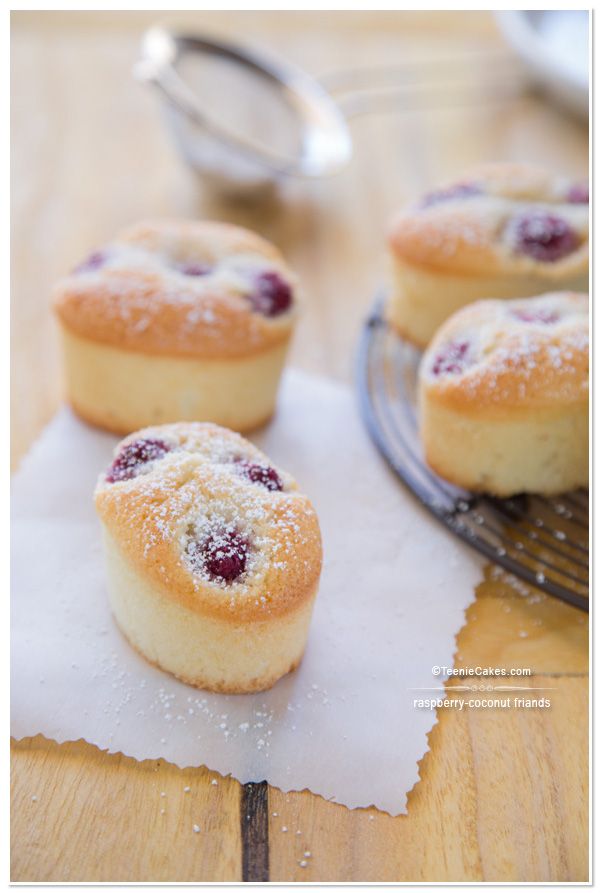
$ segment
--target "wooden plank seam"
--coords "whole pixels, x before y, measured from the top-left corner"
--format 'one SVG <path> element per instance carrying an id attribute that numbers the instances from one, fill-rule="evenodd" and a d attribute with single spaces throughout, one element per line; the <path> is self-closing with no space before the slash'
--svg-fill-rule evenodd
<path id="1" fill-rule="evenodd" d="M 250 783 L 243 785 L 240 803 L 241 836 L 242 846 L 242 881 L 247 882 L 269 882 L 268 785 L 266 781 L 256 783 Z"/>

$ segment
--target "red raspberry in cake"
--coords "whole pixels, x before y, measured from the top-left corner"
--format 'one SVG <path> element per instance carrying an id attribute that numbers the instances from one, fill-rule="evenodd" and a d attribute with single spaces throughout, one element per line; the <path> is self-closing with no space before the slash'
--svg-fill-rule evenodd
<path id="1" fill-rule="evenodd" d="M 260 274 L 256 279 L 254 290 L 247 297 L 255 311 L 267 317 L 274 317 L 284 313 L 290 308 L 292 301 L 292 291 L 290 286 L 277 272 L 268 271 Z"/>
<path id="2" fill-rule="evenodd" d="M 466 341 L 448 343 L 441 352 L 437 353 L 432 366 L 432 372 L 434 375 L 457 374 L 463 371 L 471 362 L 468 355 L 470 344 Z"/>
<path id="3" fill-rule="evenodd" d="M 514 230 L 516 251 L 540 261 L 552 263 L 557 261 L 575 251 L 579 243 L 577 235 L 568 223 L 563 219 L 555 215 L 542 212 L 533 212 L 516 220 Z"/>
<path id="4" fill-rule="evenodd" d="M 283 483 L 276 471 L 272 467 L 249 462 L 244 460 L 239 460 L 237 463 L 243 475 L 249 480 L 255 483 L 259 483 L 271 491 L 281 491 L 283 488 Z"/>
<path id="5" fill-rule="evenodd" d="M 231 525 L 215 526 L 202 540 L 191 539 L 186 550 L 194 571 L 207 575 L 210 579 L 230 584 L 244 573 L 248 554 L 248 541 L 241 536 Z"/>
<path id="6" fill-rule="evenodd" d="M 92 272 L 102 267 L 107 259 L 106 253 L 102 251 L 95 251 L 89 255 L 86 259 L 75 268 L 74 272 L 77 273 Z"/>
<path id="7" fill-rule="evenodd" d="M 150 462 L 163 457 L 171 448 L 167 443 L 158 439 L 141 439 L 125 444 L 107 472 L 106 480 L 112 483 L 131 479 L 137 474 L 141 467 Z"/>
<path id="8" fill-rule="evenodd" d="M 208 264 L 204 264 L 197 262 L 187 262 L 179 265 L 179 271 L 186 276 L 198 277 L 207 275 L 211 272 L 211 268 Z"/>
<path id="9" fill-rule="evenodd" d="M 568 202 L 575 204 L 589 204 L 589 183 L 581 183 L 579 184 L 574 184 L 570 189 L 567 195 Z"/>
<path id="10" fill-rule="evenodd" d="M 518 310 L 512 310 L 511 312 L 513 316 L 521 321 L 529 323 L 552 324 L 558 321 L 560 315 L 555 311 L 543 308 L 539 308 L 535 310 L 522 309 Z"/>
<path id="11" fill-rule="evenodd" d="M 476 196 L 482 194 L 482 189 L 480 185 L 470 182 L 464 182 L 455 184 L 447 188 L 433 191 L 427 194 L 423 199 L 421 203 L 421 208 L 427 208 L 448 201 Z"/>

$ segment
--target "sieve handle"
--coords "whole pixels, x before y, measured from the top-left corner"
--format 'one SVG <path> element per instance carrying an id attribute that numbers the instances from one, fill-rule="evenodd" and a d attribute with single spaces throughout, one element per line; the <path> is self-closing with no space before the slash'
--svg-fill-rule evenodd
<path id="1" fill-rule="evenodd" d="M 319 82 L 335 100 L 346 119 L 372 113 L 399 113 L 424 107 L 435 108 L 481 101 L 505 101 L 523 93 L 530 81 L 523 65 L 504 50 L 491 53 L 472 52 L 467 56 L 454 56 L 432 59 L 408 61 L 396 64 L 332 71 L 321 77 Z M 473 66 L 478 70 L 478 76 L 473 78 Z"/>

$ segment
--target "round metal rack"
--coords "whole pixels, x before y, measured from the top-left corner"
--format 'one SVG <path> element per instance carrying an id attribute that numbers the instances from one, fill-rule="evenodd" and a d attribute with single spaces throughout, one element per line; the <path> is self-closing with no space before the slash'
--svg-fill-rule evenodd
<path id="1" fill-rule="evenodd" d="M 522 494 L 508 499 L 499 499 L 458 489 L 437 476 L 425 463 L 419 441 L 416 409 L 417 375 L 420 352 L 402 339 L 389 327 L 382 312 L 383 301 L 379 298 L 361 334 L 358 357 L 358 385 L 362 415 L 373 440 L 394 471 L 428 510 L 454 533 L 493 562 L 528 583 L 583 610 L 589 607 L 588 491 L 579 490 L 553 498 Z"/>

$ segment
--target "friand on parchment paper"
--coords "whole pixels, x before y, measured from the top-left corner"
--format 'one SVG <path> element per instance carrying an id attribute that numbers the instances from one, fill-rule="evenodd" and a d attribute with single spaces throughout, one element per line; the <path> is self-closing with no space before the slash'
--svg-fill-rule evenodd
<path id="1" fill-rule="evenodd" d="M 66 409 L 60 410 L 24 459 L 12 486 L 12 735 L 17 738 L 41 734 L 60 742 L 82 738 L 99 747 L 138 758 L 163 758 L 180 766 L 203 766 L 246 782 L 264 780 L 284 790 L 307 789 L 350 807 L 374 805 L 395 815 L 406 811 L 406 795 L 418 779 L 418 762 L 427 750 L 427 735 L 436 720 L 435 712 L 414 708 L 415 689 L 440 685 L 432 666 L 452 666 L 456 637 L 482 574 L 482 560 L 439 525 L 388 470 L 363 429 L 351 390 L 298 372 L 287 372 L 274 422 L 251 438 L 277 464 L 291 472 L 318 509 L 326 560 L 303 665 L 266 693 L 225 697 L 191 688 L 146 663 L 125 641 L 109 615 L 99 528 L 91 496 L 98 475 L 109 463 L 117 438 L 85 426 Z"/>

